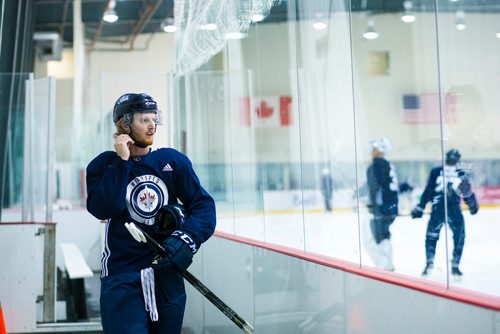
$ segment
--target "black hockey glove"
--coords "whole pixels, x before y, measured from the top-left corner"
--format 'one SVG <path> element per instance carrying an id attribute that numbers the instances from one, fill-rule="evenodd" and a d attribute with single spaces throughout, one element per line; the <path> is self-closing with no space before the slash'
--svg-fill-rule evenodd
<path id="1" fill-rule="evenodd" d="M 157 214 L 153 226 L 156 238 L 165 241 L 161 242 L 167 253 L 167 256 L 156 260 L 153 268 L 157 271 L 162 272 L 166 271 L 173 266 L 178 272 L 184 272 L 192 262 L 193 255 L 197 250 L 197 246 L 193 239 L 184 231 L 180 230 L 184 224 L 186 219 L 185 211 L 183 206 L 179 204 L 175 204 L 162 206 Z"/>
<path id="2" fill-rule="evenodd" d="M 472 192 L 472 188 L 468 177 L 467 176 L 463 176 L 465 177 L 462 177 L 462 180 L 459 186 L 460 187 L 458 187 L 464 198 L 464 199 L 469 197 L 473 194 Z"/>
<path id="3" fill-rule="evenodd" d="M 464 200 L 467 205 L 468 205 L 471 215 L 475 215 L 478 211 L 479 210 L 479 206 L 476 198 L 474 193 L 471 193 L 468 197 L 464 197 Z"/>
<path id="4" fill-rule="evenodd" d="M 412 219 L 419 218 L 421 218 L 423 215 L 423 208 L 421 206 L 417 205 L 411 212 L 411 215 Z"/>
<path id="5" fill-rule="evenodd" d="M 193 253 L 190 248 L 188 244 L 180 238 L 174 236 L 170 236 L 161 244 L 165 249 L 167 253 L 167 256 L 156 260 L 152 267 L 156 272 L 163 273 L 167 273 L 171 271 L 172 267 L 177 271 L 182 273 L 189 267 L 192 262 L 193 257 Z"/>
<path id="6" fill-rule="evenodd" d="M 153 226 L 155 237 L 159 240 L 164 240 L 172 234 L 176 230 L 180 229 L 184 224 L 186 218 L 185 215 L 185 210 L 183 206 L 179 204 L 174 204 L 172 205 L 166 205 L 161 207 L 155 218 Z"/>
<path id="7" fill-rule="evenodd" d="M 400 194 L 407 193 L 411 193 L 413 191 L 414 187 L 409 182 L 405 181 L 405 182 L 399 184 L 399 192 Z"/>

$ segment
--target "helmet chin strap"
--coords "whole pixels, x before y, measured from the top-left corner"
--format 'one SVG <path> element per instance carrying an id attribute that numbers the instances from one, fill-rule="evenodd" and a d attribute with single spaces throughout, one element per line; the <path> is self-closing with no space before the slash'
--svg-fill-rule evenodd
<path id="1" fill-rule="evenodd" d="M 134 145 L 139 147 L 142 148 L 147 148 L 149 145 L 139 142 L 137 142 L 135 141 Z"/>

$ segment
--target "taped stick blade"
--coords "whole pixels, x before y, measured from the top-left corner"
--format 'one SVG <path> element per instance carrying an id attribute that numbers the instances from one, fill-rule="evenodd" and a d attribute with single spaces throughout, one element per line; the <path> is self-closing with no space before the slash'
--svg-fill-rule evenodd
<path id="1" fill-rule="evenodd" d="M 137 228 L 136 230 L 135 225 L 133 226 L 132 227 L 133 223 L 125 223 L 125 227 L 126 227 L 128 231 L 136 241 L 141 242 L 143 241 L 137 232 Z"/>
<path id="2" fill-rule="evenodd" d="M 130 223 L 129 225 L 137 235 L 139 237 L 140 241 L 140 242 L 147 243 L 147 240 L 143 233 L 134 223 Z"/>

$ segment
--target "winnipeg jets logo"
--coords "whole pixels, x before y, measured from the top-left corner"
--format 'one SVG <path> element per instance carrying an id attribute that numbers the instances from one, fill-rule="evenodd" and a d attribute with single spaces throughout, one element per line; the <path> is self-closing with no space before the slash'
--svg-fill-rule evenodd
<path id="1" fill-rule="evenodd" d="M 128 210 L 131 217 L 134 221 L 148 225 L 152 225 L 154 222 L 154 217 L 163 204 L 168 202 L 168 193 L 165 183 L 159 178 L 153 175 L 143 175 L 137 177 L 131 181 L 127 186 L 126 201 Z"/>
<path id="2" fill-rule="evenodd" d="M 148 211 L 149 211 L 155 207 L 156 207 L 157 197 L 155 192 L 149 190 L 149 189 L 146 185 L 145 188 L 139 192 L 138 197 L 138 205 L 140 205 L 143 210 Z"/>

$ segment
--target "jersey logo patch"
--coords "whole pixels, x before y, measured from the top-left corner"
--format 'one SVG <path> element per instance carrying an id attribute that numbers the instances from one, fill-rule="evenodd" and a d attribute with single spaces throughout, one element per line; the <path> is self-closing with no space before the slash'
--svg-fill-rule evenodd
<path id="1" fill-rule="evenodd" d="M 170 164 L 167 163 L 163 168 L 162 171 L 166 172 L 171 171 L 173 171 L 172 166 L 171 168 Z"/>
<path id="2" fill-rule="evenodd" d="M 154 224 L 154 218 L 160 208 L 166 203 L 168 203 L 168 192 L 165 183 L 159 178 L 153 175 L 142 175 L 133 179 L 127 186 L 126 200 L 127 208 L 131 217 L 135 222 L 150 225 Z"/>

